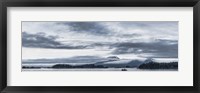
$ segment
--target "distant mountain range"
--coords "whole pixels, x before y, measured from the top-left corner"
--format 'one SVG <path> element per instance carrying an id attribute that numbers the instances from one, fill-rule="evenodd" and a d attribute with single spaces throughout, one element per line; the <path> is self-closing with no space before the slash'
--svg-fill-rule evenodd
<path id="1" fill-rule="evenodd" d="M 147 63 L 154 63 L 160 64 L 160 62 L 158 63 L 153 59 L 151 58 L 149 58 L 145 60 L 121 59 L 119 57 L 115 56 L 110 56 L 105 58 L 101 57 L 93 56 L 75 56 L 77 57 L 66 58 L 48 59 L 37 59 L 23 60 L 22 64 L 23 66 L 23 68 L 41 68 L 46 66 L 41 66 L 47 64 L 53 64 L 46 67 L 50 68 L 138 68 L 145 69 L 144 67 L 148 67 L 150 68 Z M 165 64 L 161 64 L 164 65 L 169 64 L 167 63 Z M 38 65 L 32 65 L 34 64 L 40 64 Z M 141 66 L 142 64 L 143 66 L 142 68 Z M 152 64 L 150 65 L 154 66 Z M 178 62 L 177 63 L 178 65 Z M 145 66 L 144 65 L 145 63 Z"/>

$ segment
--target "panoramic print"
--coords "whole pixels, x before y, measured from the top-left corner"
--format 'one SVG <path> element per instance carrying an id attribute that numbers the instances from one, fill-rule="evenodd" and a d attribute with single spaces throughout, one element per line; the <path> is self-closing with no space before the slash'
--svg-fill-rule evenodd
<path id="1" fill-rule="evenodd" d="M 22 24 L 22 71 L 178 71 L 178 21 L 79 21 L 23 21 Z"/>

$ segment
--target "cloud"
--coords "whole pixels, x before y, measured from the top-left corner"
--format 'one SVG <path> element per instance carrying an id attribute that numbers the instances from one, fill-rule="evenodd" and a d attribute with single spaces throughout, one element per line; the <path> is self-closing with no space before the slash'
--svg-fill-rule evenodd
<path id="1" fill-rule="evenodd" d="M 67 22 L 61 21 L 63 22 L 22 22 L 22 31 L 32 33 L 32 34 L 40 32 L 44 32 L 49 35 L 58 35 L 59 37 L 63 37 L 63 40 L 75 39 L 96 41 L 99 40 L 110 42 L 120 42 L 135 41 L 137 40 L 138 42 L 143 41 L 149 41 L 152 39 L 173 39 L 178 40 L 178 21 L 130 21 L 102 22 L 96 21 L 98 22 L 71 22 Z"/>
<path id="2" fill-rule="evenodd" d="M 124 32 L 129 34 L 133 33 L 135 34 L 139 34 L 141 37 L 149 39 L 150 38 L 159 38 L 172 39 L 176 39 L 177 41 L 178 37 L 178 21 L 137 21 L 133 22 L 120 22 L 113 27 L 114 32 L 116 30 L 121 30 L 117 32 L 123 33 Z M 112 23 L 110 23 L 111 25 L 109 26 L 112 26 Z"/>
<path id="3" fill-rule="evenodd" d="M 23 47 L 38 48 L 62 49 L 89 49 L 97 51 L 97 52 L 102 51 L 107 51 L 105 55 L 124 55 L 122 56 L 130 55 L 142 57 L 178 57 L 178 21 L 130 21 L 108 22 L 64 22 L 65 21 L 59 22 L 23 22 L 22 27 L 23 35 L 22 39 L 22 43 Z M 58 37 L 54 36 L 57 35 Z"/>
<path id="4" fill-rule="evenodd" d="M 132 43 L 128 42 L 122 43 L 113 44 L 115 45 L 111 46 L 115 48 L 114 51 L 110 52 L 113 54 L 135 54 L 145 57 L 174 57 L 172 58 L 178 57 L 178 42 L 174 40 L 157 40 L 154 42 L 146 43 L 142 42 Z"/>
<path id="5" fill-rule="evenodd" d="M 105 48 L 107 50 L 108 48 L 110 52 L 111 50 L 111 54 L 115 54 L 119 55 L 124 54 L 132 54 L 137 55 L 143 57 L 174 57 L 172 58 L 178 57 L 178 41 L 176 40 L 171 40 L 157 39 L 153 42 L 115 42 L 111 43 L 105 42 L 98 42 L 100 43 L 94 42 L 82 42 L 79 44 L 77 44 L 73 45 L 73 42 L 71 43 L 70 44 L 71 40 L 68 44 L 64 44 L 61 42 L 57 41 L 58 37 L 57 36 L 53 36 L 47 35 L 44 33 L 28 34 L 30 33 L 24 32 L 22 34 L 22 46 L 24 47 L 37 48 L 41 48 L 60 49 L 97 49 L 101 48 L 101 49 Z"/>
<path id="6" fill-rule="evenodd" d="M 74 46 L 62 44 L 62 43 L 55 40 L 59 37 L 53 36 L 48 36 L 44 33 L 42 33 L 30 34 L 26 32 L 22 32 L 22 46 L 24 47 L 39 48 L 44 48 L 59 49 L 82 49 L 87 47 L 85 46 Z"/>
<path id="7" fill-rule="evenodd" d="M 79 33 L 85 33 L 95 35 L 105 35 L 109 34 L 110 31 L 109 30 L 105 25 L 100 24 L 100 22 L 59 22 L 56 24 L 60 25 L 61 25 L 61 24 L 69 27 L 69 31 L 71 31 Z"/>

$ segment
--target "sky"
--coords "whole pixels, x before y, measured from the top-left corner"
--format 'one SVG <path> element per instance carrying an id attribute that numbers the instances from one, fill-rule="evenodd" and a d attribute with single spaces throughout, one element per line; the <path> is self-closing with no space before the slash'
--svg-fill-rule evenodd
<path id="1" fill-rule="evenodd" d="M 24 21 L 22 24 L 22 59 L 29 59 L 52 58 L 67 58 L 77 56 L 97 56 L 101 57 L 116 56 L 123 59 L 131 59 L 154 58 L 178 58 L 178 21 L 119 21 L 121 22 L 115 21 L 106 22 L 102 21 L 96 21 L 80 22 L 76 21 L 72 22 L 60 21 L 56 22 L 28 22 Z"/>

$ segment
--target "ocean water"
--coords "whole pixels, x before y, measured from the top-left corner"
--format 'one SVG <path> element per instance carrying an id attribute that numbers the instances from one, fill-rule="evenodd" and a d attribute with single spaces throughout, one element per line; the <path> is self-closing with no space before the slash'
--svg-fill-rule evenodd
<path id="1" fill-rule="evenodd" d="M 33 67 L 42 67 L 40 68 L 22 68 L 22 71 L 122 71 L 122 69 L 126 69 L 128 71 L 178 71 L 178 69 L 152 69 L 154 70 L 148 69 L 137 69 L 136 67 L 134 68 L 122 68 L 124 67 L 118 68 L 114 67 L 106 68 L 50 68 L 54 65 L 59 64 L 77 65 L 80 65 L 87 64 L 89 63 L 79 62 L 70 62 L 72 61 L 66 62 L 52 62 L 54 61 L 48 62 L 40 62 L 37 61 L 33 62 L 22 62 L 22 66 Z M 116 65 L 121 66 L 125 64 L 127 64 L 131 61 L 129 60 L 120 60 L 116 61 L 113 61 L 100 63 L 103 65 Z M 94 63 L 96 62 L 91 62 Z"/>
<path id="2" fill-rule="evenodd" d="M 123 68 L 80 68 L 66 69 L 58 69 L 46 68 L 42 68 L 40 69 L 22 69 L 22 71 L 122 71 L 122 69 L 125 69 Z M 153 70 L 145 69 L 129 68 L 125 68 L 127 71 L 178 71 L 178 69 L 157 69 Z"/>

